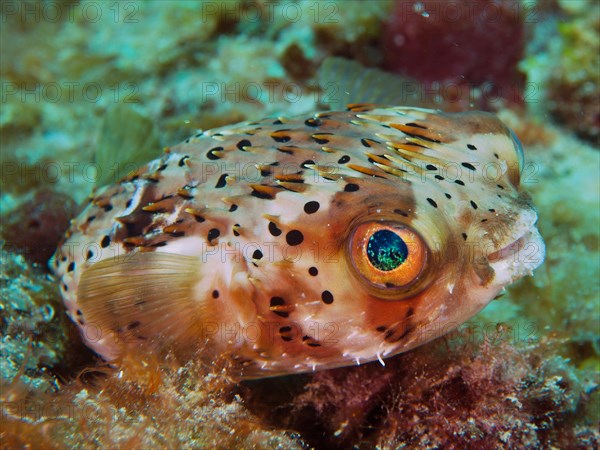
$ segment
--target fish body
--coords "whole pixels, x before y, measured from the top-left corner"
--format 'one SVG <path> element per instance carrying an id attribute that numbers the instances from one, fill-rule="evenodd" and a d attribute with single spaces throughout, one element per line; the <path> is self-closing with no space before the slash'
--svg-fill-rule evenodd
<path id="1" fill-rule="evenodd" d="M 521 188 L 522 149 L 511 131 L 492 114 L 476 112 L 450 114 L 426 109 L 355 104 L 342 111 L 330 111 L 290 118 L 281 117 L 223 127 L 194 135 L 118 183 L 99 190 L 73 224 L 52 262 L 70 318 L 80 326 L 85 342 L 108 361 L 115 360 L 125 348 L 168 350 L 181 354 L 198 348 L 207 360 L 226 354 L 245 379 L 331 368 L 386 358 L 437 338 L 472 317 L 509 284 L 533 271 L 544 259 L 544 244 L 535 226 L 537 217 L 528 195 Z"/>

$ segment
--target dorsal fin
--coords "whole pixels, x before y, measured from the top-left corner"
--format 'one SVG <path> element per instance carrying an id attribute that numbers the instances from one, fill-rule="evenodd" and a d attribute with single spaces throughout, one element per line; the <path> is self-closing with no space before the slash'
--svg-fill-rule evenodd
<path id="1" fill-rule="evenodd" d="M 149 118 L 135 110 L 130 104 L 119 103 L 108 109 L 104 117 L 95 153 L 95 161 L 98 165 L 99 171 L 95 187 L 100 187 L 107 184 L 116 183 L 120 179 L 161 154 L 160 142 L 154 122 Z"/>
<path id="2" fill-rule="evenodd" d="M 331 110 L 344 110 L 348 104 L 370 103 L 384 105 L 419 105 L 421 98 L 420 85 L 414 80 L 390 73 L 377 68 L 366 68 L 359 63 L 355 61 L 339 57 L 328 57 L 323 61 L 316 75 L 316 81 L 322 91 L 322 102 L 329 105 Z"/>

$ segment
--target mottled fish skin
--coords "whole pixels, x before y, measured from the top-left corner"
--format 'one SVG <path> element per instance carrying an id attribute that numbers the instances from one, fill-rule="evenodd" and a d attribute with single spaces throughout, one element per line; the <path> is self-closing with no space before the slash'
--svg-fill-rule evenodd
<path id="1" fill-rule="evenodd" d="M 51 264 L 58 278 L 70 318 L 80 325 L 86 344 L 108 360 L 115 360 L 125 346 L 149 344 L 154 348 L 192 349 L 202 345 L 207 359 L 228 354 L 246 379 L 350 365 L 384 358 L 414 348 L 451 330 L 473 316 L 507 285 L 535 269 L 544 259 L 544 244 L 535 227 L 537 216 L 526 193 L 520 189 L 520 147 L 510 130 L 492 114 L 477 112 L 450 114 L 432 110 L 359 104 L 344 111 L 242 123 L 200 133 L 167 150 L 163 156 L 117 184 L 101 189 L 75 221 Z M 407 285 L 374 285 L 357 270 L 355 230 L 365 223 L 386 224 L 415 233 L 423 242 L 423 267 Z M 118 265 L 116 255 L 134 255 L 130 265 Z"/>

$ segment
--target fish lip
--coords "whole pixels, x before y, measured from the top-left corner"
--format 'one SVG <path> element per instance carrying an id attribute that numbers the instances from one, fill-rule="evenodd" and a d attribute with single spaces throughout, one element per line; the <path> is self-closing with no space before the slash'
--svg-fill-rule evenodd
<path id="1" fill-rule="evenodd" d="M 533 225 L 524 231 L 520 236 L 513 240 L 503 247 L 488 254 L 487 259 L 489 264 L 495 271 L 497 281 L 501 284 L 508 284 L 526 275 L 531 275 L 534 270 L 541 265 L 544 260 L 545 254 L 545 244 L 537 228 Z"/>
<path id="2" fill-rule="evenodd" d="M 487 255 L 488 262 L 492 264 L 497 261 L 501 260 L 505 260 L 513 256 L 524 248 L 525 245 L 528 241 L 528 232 L 526 232 L 515 240 L 511 241 L 510 243 L 499 249 Z"/>
<path id="3" fill-rule="evenodd" d="M 542 252 L 542 260 L 544 252 L 544 243 L 537 229 L 538 216 L 536 211 L 530 204 L 528 194 L 524 193 L 521 198 L 527 203 L 516 217 L 513 218 L 513 222 L 510 228 L 512 232 L 498 243 L 498 247 L 489 252 L 486 256 L 487 261 L 492 267 L 496 264 L 509 262 L 509 260 L 514 260 L 515 262 L 523 256 L 524 251 L 529 250 L 528 254 L 534 253 L 541 248 Z M 527 261 L 530 263 L 535 261 Z M 535 267 L 539 266 L 540 262 Z"/>

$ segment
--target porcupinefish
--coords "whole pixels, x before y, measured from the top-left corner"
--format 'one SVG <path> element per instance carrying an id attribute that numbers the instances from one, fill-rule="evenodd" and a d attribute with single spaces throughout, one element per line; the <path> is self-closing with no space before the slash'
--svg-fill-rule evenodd
<path id="1" fill-rule="evenodd" d="M 343 111 L 331 111 L 289 118 L 279 117 L 218 128 L 192 136 L 115 185 L 98 189 L 81 215 L 75 219 L 52 262 L 70 318 L 78 324 L 86 344 L 108 361 L 114 361 L 126 349 L 190 353 L 197 348 L 207 360 L 226 354 L 243 378 L 256 378 L 330 368 L 383 359 L 426 343 L 470 319 L 509 284 L 533 271 L 544 259 L 544 244 L 536 228 L 537 215 L 520 182 L 524 154 L 516 136 L 494 115 L 482 112 L 450 113 L 417 108 L 351 104 Z"/>

